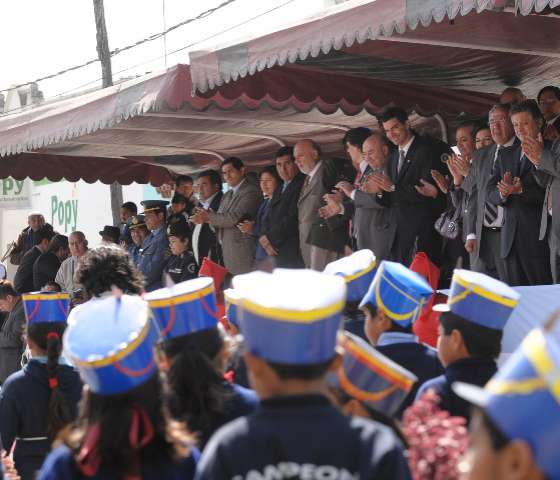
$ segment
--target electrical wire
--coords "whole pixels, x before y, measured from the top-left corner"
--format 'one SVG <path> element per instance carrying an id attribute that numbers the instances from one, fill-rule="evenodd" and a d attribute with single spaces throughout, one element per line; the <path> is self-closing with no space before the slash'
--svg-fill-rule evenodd
<path id="1" fill-rule="evenodd" d="M 121 74 L 134 69 L 143 65 L 151 63 L 165 58 L 212 39 L 230 31 L 245 25 L 253 21 L 277 10 L 298 0 L 289 0 L 273 8 L 225 29 L 204 38 L 188 44 L 170 52 L 166 52 L 166 54 L 138 63 L 115 72 L 113 72 L 113 76 Z M 63 97 L 73 92 L 102 81 L 102 76 L 96 79 L 72 88 L 52 97 L 54 99 Z M 19 107 L 18 108 L 4 112 L 3 116 L 11 113 L 20 111 L 23 108 Z"/>
<path id="2" fill-rule="evenodd" d="M 226 0 L 215 7 L 206 10 L 195 17 L 190 18 L 172 26 L 165 30 L 152 35 L 136 42 L 123 47 L 114 49 L 110 53 L 111 57 L 141 45 L 145 43 L 150 42 L 165 36 L 168 33 L 178 28 L 193 22 L 207 17 L 219 10 L 233 3 L 238 0 Z M 4 92 L 42 81 L 51 79 L 70 72 L 83 68 L 99 61 L 99 58 L 95 58 L 83 63 L 37 79 L 29 82 L 19 84 L 8 88 L 0 89 L 0 92 Z"/>

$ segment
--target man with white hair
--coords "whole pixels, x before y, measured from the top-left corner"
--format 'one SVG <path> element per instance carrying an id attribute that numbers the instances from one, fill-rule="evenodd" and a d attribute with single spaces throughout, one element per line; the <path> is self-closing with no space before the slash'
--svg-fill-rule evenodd
<path id="1" fill-rule="evenodd" d="M 44 217 L 39 211 L 33 211 L 29 213 L 27 218 L 28 226 L 24 228 L 18 237 L 16 244 L 10 254 L 10 262 L 14 265 L 19 265 L 25 253 L 35 246 L 34 235 L 32 234 L 44 226 L 52 230 L 52 226 L 46 222 Z"/>

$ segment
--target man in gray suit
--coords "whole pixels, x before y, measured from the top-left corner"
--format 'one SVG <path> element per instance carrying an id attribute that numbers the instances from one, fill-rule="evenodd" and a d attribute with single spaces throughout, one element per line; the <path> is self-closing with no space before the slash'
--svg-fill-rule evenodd
<path id="1" fill-rule="evenodd" d="M 544 240 L 548 235 L 548 242 L 550 250 L 550 265 L 554 283 L 560 283 L 560 139 L 555 140 L 551 147 L 547 148 L 543 145 L 542 138 L 536 139 L 528 137 L 522 142 L 522 148 L 526 156 L 537 167 L 537 180 L 540 180 L 542 186 L 546 187 L 541 217 L 539 240 Z"/>
<path id="2" fill-rule="evenodd" d="M 295 160 L 301 172 L 305 174 L 306 178 L 303 185 L 298 202 L 298 216 L 300 247 L 301 252 L 306 268 L 312 268 L 311 261 L 311 252 L 312 246 L 308 242 L 311 229 L 320 209 L 322 196 L 325 192 L 322 184 L 323 166 L 319 152 L 315 147 L 311 140 L 303 140 L 295 144 L 294 151 Z M 327 263 L 337 258 L 335 257 L 325 263 Z"/>
<path id="3" fill-rule="evenodd" d="M 506 281 L 507 277 L 505 262 L 501 255 L 501 229 L 504 223 L 504 214 L 503 207 L 494 205 L 489 202 L 487 197 L 488 183 L 491 177 L 498 158 L 504 149 L 513 147 L 515 140 L 513 127 L 509 118 L 509 106 L 497 104 L 491 109 L 489 115 L 490 130 L 495 144 L 475 151 L 468 173 L 461 184 L 461 188 L 469 194 L 471 201 L 470 215 L 467 216 L 467 234 L 465 246 L 467 252 L 471 253 L 472 269 Z"/>
<path id="4" fill-rule="evenodd" d="M 392 147 L 387 138 L 378 132 L 368 137 L 364 142 L 362 147 L 364 158 L 368 165 L 364 172 L 364 179 L 360 183 L 360 187 L 356 188 L 348 182 L 338 182 L 337 187 L 353 202 L 355 209 L 353 227 L 356 237 L 358 249 L 370 249 L 375 253 L 378 264 L 381 260 L 389 258 L 396 231 L 396 221 L 392 216 L 393 211 L 379 202 L 380 189 L 374 184 L 367 180 L 368 175 L 376 172 L 385 173 L 390 151 Z M 343 208 L 342 203 L 339 208 Z"/>
<path id="5" fill-rule="evenodd" d="M 241 232 L 237 226 L 241 222 L 247 220 L 254 220 L 259 206 L 262 200 L 262 195 L 258 186 L 248 180 L 245 175 L 245 168 L 243 162 L 238 157 L 228 157 L 222 164 L 221 169 L 223 177 L 230 188 L 223 196 L 217 212 L 198 208 L 190 219 L 196 224 L 208 223 L 216 230 L 219 241 L 222 247 L 223 257 L 225 266 L 232 275 L 243 274 L 251 271 L 253 266 L 256 247 L 255 239 L 250 235 Z"/>

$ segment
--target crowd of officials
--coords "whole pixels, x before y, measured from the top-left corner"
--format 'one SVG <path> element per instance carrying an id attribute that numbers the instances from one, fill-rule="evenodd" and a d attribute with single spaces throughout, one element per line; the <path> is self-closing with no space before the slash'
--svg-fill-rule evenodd
<path id="1" fill-rule="evenodd" d="M 551 332 L 555 319 L 530 333 L 503 368 L 497 369 L 503 330 L 520 297 L 510 286 L 557 283 L 560 251 L 560 89 L 545 86 L 534 102 L 515 89 L 507 89 L 482 123 L 461 117 L 456 132 L 457 154 L 444 142 L 411 130 L 406 112 L 393 106 L 379 116 L 380 133 L 364 127 L 349 130 L 342 139 L 349 158 L 327 158 L 311 138 L 278 150 L 274 162 L 255 177 L 236 156 L 225 159 L 220 169 L 176 178 L 172 201 L 144 200 L 142 214 L 131 201 L 121 205 L 121 226 L 105 226 L 99 233 L 100 246 L 91 249 L 82 231 L 61 236 L 34 211 L 10 255 L 18 268 L 13 282 L 0 283 L 0 308 L 5 314 L 0 332 L 0 438 L 9 455 L 4 460 L 6 478 L 65 478 L 332 479 L 383 478 L 560 479 L 560 464 L 550 443 L 560 428 L 560 344 Z M 447 300 L 437 299 L 434 291 L 450 288 Z M 420 332 L 420 320 L 431 319 Z"/>

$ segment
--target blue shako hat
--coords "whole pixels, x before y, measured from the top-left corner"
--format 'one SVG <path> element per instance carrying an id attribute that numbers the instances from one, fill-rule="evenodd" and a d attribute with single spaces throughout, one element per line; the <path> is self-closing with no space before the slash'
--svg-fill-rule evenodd
<path id="1" fill-rule="evenodd" d="M 153 355 L 153 345 L 159 335 L 150 319 L 147 302 L 136 296 L 123 295 L 119 297 L 111 296 L 91 300 L 73 309 L 68 318 L 68 324 L 63 341 L 64 347 L 63 354 L 80 372 L 82 378 L 94 393 L 102 395 L 114 395 L 126 392 L 142 384 L 154 375 L 157 370 Z"/>
<path id="2" fill-rule="evenodd" d="M 219 319 L 217 311 L 213 280 L 209 277 L 200 277 L 176 284 L 168 288 L 159 289 L 149 293 L 144 297 L 148 304 L 152 314 L 153 320 L 161 338 L 168 340 L 180 336 L 211 328 L 216 327 Z"/>
<path id="3" fill-rule="evenodd" d="M 530 332 L 519 347 L 486 385 L 483 390 L 477 386 L 457 382 L 453 384 L 453 388 L 458 395 L 476 405 L 480 406 L 504 435 L 511 440 L 521 439 L 527 442 L 531 448 L 536 463 L 551 480 L 560 480 L 560 462 L 558 458 L 558 432 L 560 432 L 560 344 L 557 337 L 544 329 L 539 328 Z"/>
<path id="4" fill-rule="evenodd" d="M 355 252 L 348 256 L 332 262 L 325 267 L 324 273 L 341 276 L 345 279 L 347 286 L 347 302 L 359 302 L 366 293 L 375 275 L 377 264 L 375 254 L 370 250 L 364 249 Z"/>
<path id="5" fill-rule="evenodd" d="M 519 301 L 520 295 L 506 284 L 485 274 L 468 270 L 456 269 L 454 271 L 447 303 L 436 305 L 432 308 L 436 311 L 445 312 L 450 311 L 466 320 L 481 326 L 498 330 L 502 330 Z"/>
<path id="6" fill-rule="evenodd" d="M 70 305 L 70 294 L 63 292 L 31 292 L 22 295 L 22 300 L 27 321 L 29 325 L 37 323 L 66 323 Z"/>
<path id="7" fill-rule="evenodd" d="M 225 314 L 228 322 L 234 326 L 239 327 L 238 314 L 238 308 L 240 300 L 239 296 L 235 290 L 236 289 L 228 289 L 224 290 L 225 310 Z"/>
<path id="8" fill-rule="evenodd" d="M 282 269 L 275 269 L 273 273 L 255 272 L 234 277 L 233 286 L 241 299 L 238 311 L 239 324 L 247 349 L 256 356 L 274 363 L 293 365 L 308 365 L 317 364 L 330 360 L 335 355 L 336 337 L 345 303 L 346 286 L 342 277 L 330 275 L 310 270 Z"/>
<path id="9" fill-rule="evenodd" d="M 360 308 L 370 302 L 385 313 L 395 323 L 405 328 L 409 327 L 419 316 L 434 291 L 424 278 L 399 263 L 382 260 L 368 291 L 361 301 Z"/>
<path id="10" fill-rule="evenodd" d="M 391 417 L 396 413 L 405 398 L 417 381 L 417 377 L 375 349 L 362 339 L 348 332 L 338 332 L 338 344 L 343 350 L 343 363 L 337 372 L 329 373 L 327 380 L 330 386 L 340 389 L 349 396 L 361 401 L 370 407 Z"/>

